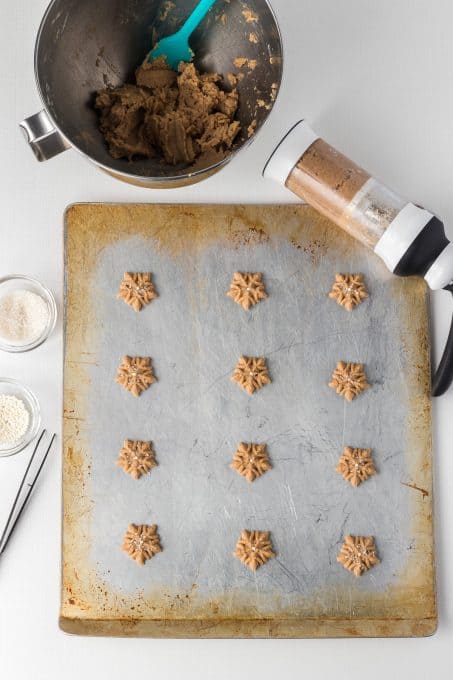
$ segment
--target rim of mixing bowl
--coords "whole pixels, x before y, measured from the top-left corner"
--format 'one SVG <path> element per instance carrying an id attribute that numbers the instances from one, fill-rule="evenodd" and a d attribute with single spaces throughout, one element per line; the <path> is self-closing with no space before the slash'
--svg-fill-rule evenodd
<path id="1" fill-rule="evenodd" d="M 31 284 L 31 286 L 36 288 L 37 292 L 46 303 L 49 310 L 49 317 L 46 325 L 42 333 L 32 341 L 25 344 L 19 344 L 15 345 L 9 343 L 0 337 L 0 350 L 11 353 L 22 353 L 30 351 L 40 346 L 46 341 L 53 331 L 55 327 L 57 319 L 57 308 L 55 298 L 52 292 L 38 280 L 28 275 L 13 274 L 0 278 L 0 291 L 3 284 L 13 281 L 20 281 Z"/>
<path id="2" fill-rule="evenodd" d="M 240 146 L 231 150 L 229 154 L 215 164 L 183 174 L 160 177 L 128 173 L 109 166 L 96 160 L 87 154 L 63 133 L 48 109 L 38 74 L 38 51 L 41 37 L 48 17 L 56 0 L 51 0 L 44 13 L 38 29 L 34 51 L 34 66 L 35 80 L 39 96 L 51 123 L 68 145 L 91 163 L 114 176 L 143 183 L 163 184 L 171 182 L 182 182 L 186 180 L 196 178 L 206 174 L 211 175 L 229 162 L 240 152 L 248 148 L 254 141 L 268 121 L 280 93 L 284 66 L 284 52 L 282 32 L 274 9 L 268 0 L 263 0 L 267 6 L 273 19 L 276 28 L 280 50 L 281 66 L 278 87 L 272 106 L 260 127 L 251 137 L 243 141 Z"/>
<path id="3" fill-rule="evenodd" d="M 40 405 L 34 393 L 27 387 L 16 380 L 0 377 L 0 388 L 5 385 L 11 387 L 15 392 L 14 396 L 21 398 L 24 402 L 30 417 L 29 427 L 22 438 L 12 443 L 10 447 L 0 447 L 0 458 L 11 456 L 20 452 L 28 446 L 35 438 L 38 432 L 41 421 Z"/>

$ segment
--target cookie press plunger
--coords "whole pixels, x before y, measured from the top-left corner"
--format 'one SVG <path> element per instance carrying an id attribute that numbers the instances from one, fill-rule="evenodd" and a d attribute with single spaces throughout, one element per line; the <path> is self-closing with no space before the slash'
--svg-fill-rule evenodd
<path id="1" fill-rule="evenodd" d="M 420 275 L 424 278 L 432 290 L 446 289 L 453 293 L 453 245 L 446 237 L 443 224 L 436 216 L 424 208 L 401 197 L 329 145 L 315 133 L 305 121 L 300 121 L 288 133 L 273 153 L 263 172 L 265 177 L 281 183 L 325 216 L 375 252 L 384 262 L 390 271 L 399 276 Z M 446 392 L 453 381 L 453 319 L 450 332 L 442 359 L 433 381 L 433 395 L 439 396 Z"/>

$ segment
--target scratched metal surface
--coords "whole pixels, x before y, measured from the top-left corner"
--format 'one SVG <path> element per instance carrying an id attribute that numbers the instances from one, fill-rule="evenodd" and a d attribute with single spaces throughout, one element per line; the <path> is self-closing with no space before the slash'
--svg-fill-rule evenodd
<path id="1" fill-rule="evenodd" d="M 285 218 L 285 207 L 249 238 L 250 222 L 220 238 L 193 237 L 199 246 L 178 254 L 161 242 L 157 228 L 126 230 L 121 219 L 108 222 L 109 238 L 97 242 L 91 234 L 82 248 L 97 249 L 92 271 L 79 272 L 90 281 L 83 304 L 91 309 L 89 343 L 78 346 L 78 361 L 84 376 L 83 463 L 90 462 L 82 493 L 89 499 L 89 519 L 85 526 L 86 549 L 82 560 L 97 588 L 90 586 L 83 597 L 73 597 L 63 617 L 99 617 L 99 591 L 106 590 L 101 618 L 190 620 L 206 619 L 353 618 L 398 618 L 402 591 L 406 604 L 413 586 L 414 603 L 420 591 L 408 566 L 420 544 L 419 503 L 425 513 L 432 499 L 405 485 L 420 481 L 413 471 L 430 452 L 414 451 L 414 416 L 426 394 L 428 365 L 413 366 L 426 324 L 426 295 L 422 284 L 392 279 L 378 259 L 342 235 L 326 239 L 330 226 L 319 232 L 309 213 L 288 208 L 288 220 L 301 222 L 291 237 L 271 220 Z M 359 580 L 335 562 L 344 534 L 375 535 L 381 563 Z M 120 550 L 127 523 L 157 523 L 164 550 L 141 569 Z M 242 528 L 270 530 L 277 557 L 254 574 L 231 555 Z M 151 356 L 158 382 L 137 400 L 114 382 L 116 370 L 123 354 Z M 137 483 L 114 464 L 124 438 L 153 440 L 159 466 Z M 372 388 L 349 405 L 326 386 L 337 360 L 364 362 Z M 114 296 L 125 270 L 152 271 L 159 298 L 138 315 Z M 228 466 L 240 441 L 266 442 L 274 469 L 250 485 Z M 378 474 L 355 490 L 335 472 L 335 465 L 345 445 L 372 448 Z M 326 296 L 336 271 L 359 271 L 364 274 L 371 297 L 350 315 Z M 236 271 L 263 271 L 269 299 L 247 313 L 226 296 L 232 274 Z M 250 397 L 229 379 L 240 354 L 266 356 L 273 383 Z M 433 573 L 426 585 L 426 617 L 433 613 Z M 423 545 L 433 546 L 428 523 L 423 531 Z M 403 310 L 408 297 L 415 308 L 411 316 Z M 429 442 L 429 415 L 421 442 Z M 66 337 L 69 342 L 72 323 L 70 314 Z M 68 274 L 68 301 L 73 282 Z M 66 529 L 65 540 L 76 540 Z M 97 593 L 91 604 L 86 593 Z"/>

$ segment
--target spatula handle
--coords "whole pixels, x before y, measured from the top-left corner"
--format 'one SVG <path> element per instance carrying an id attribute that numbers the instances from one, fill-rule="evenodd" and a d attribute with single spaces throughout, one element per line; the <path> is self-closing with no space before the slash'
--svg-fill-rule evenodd
<path id="1" fill-rule="evenodd" d="M 179 33 L 187 38 L 191 35 L 204 18 L 209 10 L 216 1 L 217 0 L 201 0 L 185 23 L 180 30 Z"/>

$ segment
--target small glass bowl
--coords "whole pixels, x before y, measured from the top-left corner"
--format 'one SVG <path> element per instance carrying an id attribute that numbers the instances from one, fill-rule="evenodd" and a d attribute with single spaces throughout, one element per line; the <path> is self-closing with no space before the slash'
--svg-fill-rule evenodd
<path id="1" fill-rule="evenodd" d="M 27 388 L 14 380 L 4 378 L 0 378 L 0 394 L 15 396 L 23 402 L 29 414 L 29 424 L 26 432 L 19 440 L 5 444 L 0 443 L 0 457 L 6 457 L 17 453 L 24 449 L 36 436 L 41 422 L 40 409 L 39 404 L 34 394 Z"/>
<path id="2" fill-rule="evenodd" d="M 43 299 L 47 306 L 49 314 L 47 323 L 42 333 L 31 341 L 24 344 L 8 342 L 5 338 L 0 337 L 0 350 L 13 353 L 26 352 L 31 350 L 41 345 L 50 335 L 54 329 L 57 317 L 57 309 L 55 299 L 52 293 L 38 281 L 32 277 L 21 275 L 11 275 L 0 279 L 0 298 L 9 293 L 19 290 L 27 290 L 38 295 Z"/>

